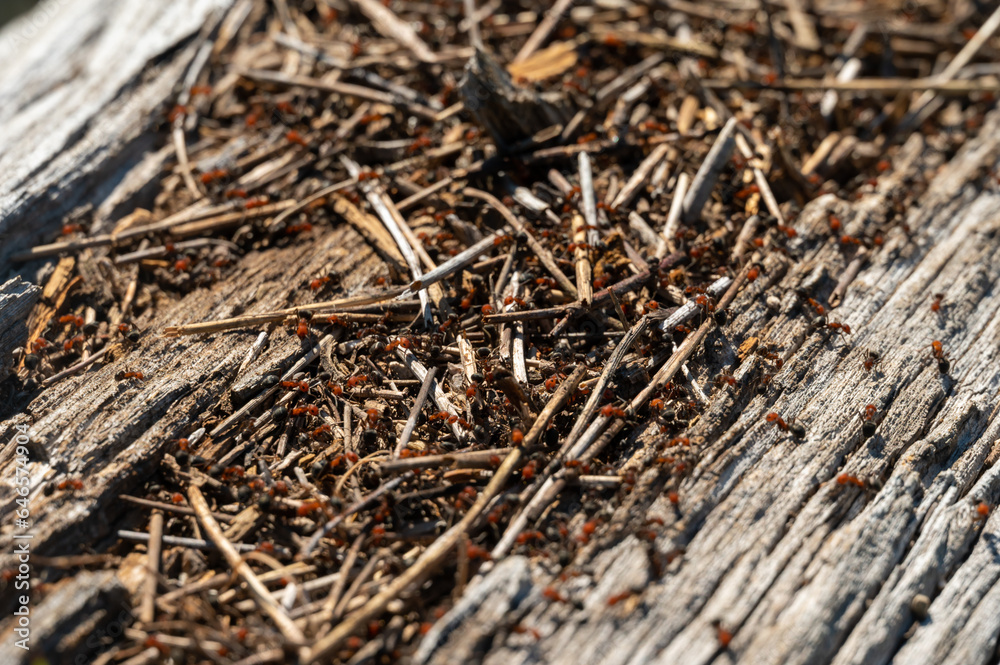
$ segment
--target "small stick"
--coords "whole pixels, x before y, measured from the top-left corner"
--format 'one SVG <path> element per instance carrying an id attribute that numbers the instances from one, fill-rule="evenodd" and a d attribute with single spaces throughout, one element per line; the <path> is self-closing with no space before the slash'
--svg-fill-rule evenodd
<path id="1" fill-rule="evenodd" d="M 243 77 L 255 81 L 290 87 L 304 87 L 342 95 L 349 95 L 369 101 L 395 106 L 402 104 L 412 113 L 428 120 L 434 120 L 437 115 L 435 110 L 399 97 L 399 96 L 363 86 L 327 80 L 322 80 L 304 76 L 291 76 L 276 72 L 252 69 L 239 72 Z"/>
<path id="2" fill-rule="evenodd" d="M 420 380 L 424 381 L 429 370 L 418 360 L 411 350 L 397 347 L 395 351 L 398 357 L 409 371 Z M 448 397 L 439 381 L 432 378 L 432 385 L 430 394 L 432 399 L 440 410 L 449 413 L 449 415 L 459 417 L 460 413 Z M 459 441 L 465 441 L 467 437 L 465 433 L 456 422 L 451 424 L 451 428 Z"/>
<path id="3" fill-rule="evenodd" d="M 392 237 L 410 269 L 411 274 L 415 283 L 419 283 L 423 274 L 420 262 L 417 257 L 414 248 L 404 229 L 405 225 L 393 215 L 383 199 L 370 183 L 365 189 L 366 196 L 381 221 Z M 421 288 L 418 293 L 425 325 L 429 328 L 433 326 L 433 319 L 430 307 L 428 294 L 425 288 Z M 341 158 L 353 177 L 357 178 L 360 173 L 360 167 L 354 162 L 345 158 Z"/>
<path id="4" fill-rule="evenodd" d="M 206 218 L 228 222 L 231 218 L 225 214 L 215 217 L 219 213 L 235 210 L 235 203 L 208 208 L 186 209 L 159 222 L 130 228 L 120 233 L 103 234 L 75 240 L 71 240 L 36 246 L 27 252 L 15 255 L 12 260 L 22 262 L 55 255 L 65 252 L 71 253 L 94 247 L 115 246 L 151 234 L 162 232 L 173 233 L 176 228 L 180 228 L 194 220 Z M 291 201 L 283 201 L 265 206 L 230 213 L 236 221 L 268 216 L 295 203 Z"/>
<path id="5" fill-rule="evenodd" d="M 370 305 L 394 299 L 401 291 L 397 288 L 372 296 L 362 296 L 308 304 L 280 310 L 194 324 L 166 327 L 163 333 L 164 337 L 176 337 L 188 335 L 218 332 L 236 328 L 250 327 L 267 323 L 280 322 L 303 311 L 315 312 L 328 308 Z M 328 314 L 350 314 L 350 312 L 333 311 Z"/>
<path id="6" fill-rule="evenodd" d="M 156 592 L 159 579 L 159 571 L 163 540 L 164 517 L 161 511 L 155 510 L 151 517 L 149 531 L 150 539 L 146 559 L 146 575 L 139 612 L 139 623 L 144 624 L 151 623 L 155 618 L 155 610 Z"/>
<path id="7" fill-rule="evenodd" d="M 409 284 L 403 292 L 396 296 L 397 300 L 412 296 L 415 292 L 426 288 L 455 274 L 465 267 L 471 264 L 485 252 L 501 243 L 504 236 L 509 230 L 505 227 L 476 243 L 420 277 Z"/>
<path id="8" fill-rule="evenodd" d="M 454 182 L 449 176 L 436 182 L 432 185 L 417 192 L 396 204 L 397 209 L 401 212 L 410 208 L 421 202 L 426 198 L 445 188 Z"/>
<path id="9" fill-rule="evenodd" d="M 420 389 L 417 395 L 405 426 L 393 455 L 393 459 L 399 458 L 401 451 L 405 449 L 416 426 L 420 413 L 433 385 L 435 377 L 438 367 L 431 367 L 424 376 Z"/>
<path id="10" fill-rule="evenodd" d="M 241 376 L 246 369 L 252 364 L 264 349 L 269 338 L 269 333 L 266 331 L 262 331 L 252 345 L 240 366 L 235 376 Z"/>
<path id="11" fill-rule="evenodd" d="M 638 234 L 647 246 L 652 246 L 655 256 L 661 256 L 666 254 L 667 250 L 665 239 L 655 232 L 641 215 L 633 210 L 629 212 L 628 220 L 630 228 Z"/>
<path id="12" fill-rule="evenodd" d="M 665 317 L 658 325 L 661 331 L 668 334 L 672 333 L 675 327 L 692 319 L 701 311 L 701 307 L 695 302 L 692 299 Z M 719 278 L 708 287 L 707 294 L 713 297 L 718 297 L 724 293 L 730 286 L 733 282 L 732 278 L 725 276 Z"/>
<path id="13" fill-rule="evenodd" d="M 676 246 L 675 237 L 680 224 L 681 215 L 683 211 L 683 204 L 688 190 L 690 178 L 687 173 L 680 172 L 678 175 L 671 204 L 666 222 L 662 231 L 661 235 L 666 243 L 666 251 L 676 251 Z"/>
<path id="14" fill-rule="evenodd" d="M 275 227 L 281 224 L 284 220 L 306 208 L 313 203 L 332 194 L 348 188 L 356 184 L 356 180 L 352 178 L 329 186 L 320 190 L 285 210 L 267 223 L 268 228 Z"/>
<path id="15" fill-rule="evenodd" d="M 628 67 L 618 76 L 598 90 L 595 97 L 598 103 L 615 96 L 665 60 L 666 55 L 660 51 L 654 53 L 635 65 Z"/>
<path id="16" fill-rule="evenodd" d="M 850 283 L 856 278 L 858 273 L 869 257 L 870 253 L 867 248 L 861 248 L 843 272 L 834 289 L 831 293 L 827 300 L 831 308 L 839 306 L 843 298 Z"/>
<path id="17" fill-rule="evenodd" d="M 164 545 L 180 546 L 200 550 L 216 550 L 217 548 L 213 543 L 202 539 L 171 536 L 165 535 L 161 537 Z M 128 530 L 119 530 L 116 535 L 123 540 L 139 542 L 149 542 L 150 538 L 148 533 L 139 532 Z M 231 545 L 236 549 L 243 552 L 250 552 L 256 550 L 258 546 L 250 544 L 237 543 Z"/>
<path id="18" fill-rule="evenodd" d="M 162 655 L 159 649 L 154 647 L 147 648 L 123 662 L 119 665 L 152 665 L 160 660 Z"/>
<path id="19" fill-rule="evenodd" d="M 464 0 L 463 2 L 465 17 L 465 23 L 468 24 L 469 41 L 473 47 L 479 50 L 484 49 L 479 23 L 476 13 L 475 6 L 475 0 Z"/>
<path id="20" fill-rule="evenodd" d="M 104 357 L 107 352 L 111 347 L 106 347 L 100 351 L 89 356 L 85 359 L 60 372 L 45 379 L 40 383 L 43 387 L 51 385 L 65 377 L 75 374 Z"/>
<path id="21" fill-rule="evenodd" d="M 586 242 L 592 246 L 596 246 L 600 241 L 600 236 L 597 229 L 598 221 L 596 202 L 596 196 L 594 188 L 591 161 L 588 152 L 579 152 L 578 161 L 581 195 L 583 206 L 583 213 L 587 225 Z"/>
<path id="22" fill-rule="evenodd" d="M 612 208 L 617 209 L 629 204 L 638 192 L 646 183 L 654 170 L 666 156 L 671 147 L 667 144 L 661 144 L 654 149 L 641 163 L 611 204 Z"/>
<path id="23" fill-rule="evenodd" d="M 778 224 L 785 225 L 785 219 L 763 171 L 758 165 L 754 163 L 754 154 L 746 139 L 741 133 L 737 133 L 735 139 L 736 144 L 744 158 L 752 165 L 752 170 L 756 184 L 765 203 L 769 211 L 776 219 Z"/>
<path id="24" fill-rule="evenodd" d="M 119 495 L 118 498 L 127 502 L 154 509 L 156 511 L 170 512 L 182 515 L 196 515 L 192 509 L 185 506 L 170 504 L 163 502 L 154 501 L 128 495 Z M 231 523 L 235 520 L 234 516 L 213 512 L 212 516 L 220 522 Z"/>
<path id="25" fill-rule="evenodd" d="M 497 456 L 503 456 L 510 452 L 511 448 L 498 448 L 485 450 L 422 456 L 403 459 L 395 459 L 381 463 L 378 467 L 379 472 L 384 474 L 443 467 L 447 466 L 456 469 L 465 469 L 490 468 L 490 458 Z"/>
<path id="26" fill-rule="evenodd" d="M 731 256 L 733 262 L 739 265 L 742 260 L 743 256 L 749 245 L 750 241 L 755 233 L 760 220 L 759 215 L 751 215 L 745 222 L 735 242 Z"/>
<path id="27" fill-rule="evenodd" d="M 573 242 L 577 245 L 574 251 L 574 255 L 576 274 L 577 290 L 581 300 L 585 306 L 589 306 L 593 300 L 593 287 L 592 268 L 586 247 L 587 237 L 584 218 L 578 213 L 574 212 L 572 216 L 572 224 Z"/>
<path id="28" fill-rule="evenodd" d="M 522 385 L 526 385 L 528 381 L 525 363 L 525 345 L 524 326 L 523 322 L 518 321 L 513 324 L 511 329 L 513 338 L 511 347 L 512 353 L 511 364 L 514 378 Z M 521 271 L 516 271 L 513 276 L 511 285 L 514 296 L 519 298 L 523 293 L 523 277 Z"/>
<path id="29" fill-rule="evenodd" d="M 722 170 L 731 157 L 735 147 L 735 135 L 737 122 L 735 118 L 730 118 L 724 126 L 699 169 L 683 202 L 683 221 L 688 224 L 698 220 Z"/>
<path id="30" fill-rule="evenodd" d="M 545 16 L 529 37 L 515 57 L 512 62 L 517 63 L 524 61 L 533 54 L 550 35 L 567 10 L 573 4 L 574 0 L 559 0 L 546 12 Z"/>
<path id="31" fill-rule="evenodd" d="M 198 520 L 208 537 L 223 554 L 230 566 L 246 585 L 251 596 L 256 602 L 258 608 L 270 616 L 278 629 L 291 645 L 298 646 L 305 643 L 305 636 L 284 610 L 274 599 L 268 590 L 249 566 L 240 556 L 233 544 L 226 539 L 219 524 L 212 516 L 207 502 L 198 487 L 192 485 L 188 490 L 189 503 L 196 513 Z M 308 650 L 304 649 L 303 656 L 308 655 Z"/>
<path id="32" fill-rule="evenodd" d="M 574 298 L 578 297 L 577 290 L 573 284 L 559 268 L 550 251 L 539 243 L 532 235 L 527 232 L 524 226 L 506 206 L 489 193 L 468 187 L 462 191 L 465 195 L 485 201 L 500 213 L 517 232 L 525 237 L 528 246 L 542 264 L 556 280 L 562 288 Z"/>
<path id="33" fill-rule="evenodd" d="M 352 0 L 369 19 L 373 28 L 386 37 L 395 41 L 412 52 L 417 59 L 429 64 L 437 63 L 441 60 L 418 35 L 408 22 L 402 20 L 389 8 L 376 0 Z"/>

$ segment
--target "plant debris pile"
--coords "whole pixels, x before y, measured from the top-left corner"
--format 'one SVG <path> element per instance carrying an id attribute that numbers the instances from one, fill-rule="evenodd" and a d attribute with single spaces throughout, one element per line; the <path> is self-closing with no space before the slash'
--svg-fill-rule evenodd
<path id="1" fill-rule="evenodd" d="M 133 212 L 111 234 L 68 219 L 62 236 L 28 258 L 90 250 L 107 264 L 80 264 L 58 275 L 64 285 L 108 269 L 133 286 L 124 301 L 108 291 L 65 297 L 44 308 L 18 369 L 23 388 L 31 390 L 120 359 L 119 381 L 140 383 L 146 336 L 212 334 L 239 327 L 267 330 L 266 343 L 301 339 L 301 351 L 291 368 L 260 367 L 249 358 L 238 386 L 211 413 L 197 414 L 134 503 L 166 512 L 165 521 L 120 534 L 123 553 L 150 539 L 163 549 L 162 581 L 151 620 L 127 631 L 110 662 L 151 649 L 182 662 L 278 662 L 297 649 L 302 662 L 394 662 L 408 656 L 476 573 L 515 553 L 543 562 L 554 578 L 545 598 L 567 600 L 561 587 L 600 547 L 632 533 L 649 542 L 650 565 L 664 572 L 680 553 L 656 548 L 664 525 L 621 516 L 636 487 L 654 488 L 681 512 L 685 479 L 698 462 L 699 442 L 692 430 L 717 392 L 764 394 L 785 359 L 764 343 L 731 358 L 701 351 L 706 337 L 723 335 L 738 313 L 728 309 L 742 286 L 777 276 L 817 246 L 833 242 L 848 262 L 879 249 L 888 233 L 908 233 L 900 214 L 851 221 L 830 217 L 823 234 L 803 234 L 795 222 L 805 203 L 827 193 L 851 201 L 876 191 L 909 134 L 919 132 L 946 154 L 958 149 L 994 101 L 975 62 L 951 72 L 939 63 L 955 60 L 985 19 L 982 15 L 951 16 L 937 3 L 880 8 L 840 3 L 770 13 L 752 3 L 557 3 L 546 14 L 530 3 L 498 0 L 465 15 L 466 3 L 320 0 L 293 4 L 241 1 L 215 26 L 213 48 L 182 83 L 160 129 L 177 158 L 162 175 L 153 211 Z M 226 281 L 246 255 L 312 242 L 346 224 L 363 237 L 385 266 L 357 287 L 334 267 L 297 286 L 287 309 L 155 330 L 146 325 L 157 305 L 150 288 L 172 300 Z M 801 314 L 832 335 L 851 334 L 817 293 Z M 906 173 L 893 208 L 900 213 L 925 187 L 925 173 Z M 65 478 L 45 491 L 74 492 L 79 479 Z M 803 436 L 802 425 L 775 419 L 791 437 Z M 996 57 L 988 45 L 966 61 Z M 511 632 L 532 632 L 512 616 Z"/>

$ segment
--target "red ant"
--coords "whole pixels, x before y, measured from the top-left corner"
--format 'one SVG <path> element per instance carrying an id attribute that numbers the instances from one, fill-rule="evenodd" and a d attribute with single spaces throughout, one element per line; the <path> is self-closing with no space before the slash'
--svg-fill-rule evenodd
<path id="1" fill-rule="evenodd" d="M 296 332 L 297 336 L 301 339 L 305 339 L 309 334 L 308 324 L 310 317 L 301 316 L 298 320 L 297 328 Z"/>
<path id="2" fill-rule="evenodd" d="M 827 323 L 827 327 L 836 331 L 842 334 L 850 334 L 851 332 L 849 325 L 835 322 Z"/>
<path id="3" fill-rule="evenodd" d="M 84 319 L 81 317 L 70 314 L 71 315 L 65 315 L 59 318 L 58 321 L 61 324 L 70 323 L 74 325 L 75 327 L 80 328 L 84 325 Z"/>
<path id="4" fill-rule="evenodd" d="M 423 148 L 428 147 L 432 145 L 431 139 L 424 137 L 418 137 L 413 143 L 408 146 L 407 152 L 411 154 Z"/>
<path id="5" fill-rule="evenodd" d="M 57 489 L 61 490 L 65 490 L 78 491 L 84 489 L 84 483 L 79 479 L 67 479 L 57 484 Z"/>
<path id="6" fill-rule="evenodd" d="M 319 411 L 317 406 L 313 405 L 307 405 L 307 406 L 292 408 L 292 416 L 307 415 L 317 416 Z"/>
<path id="7" fill-rule="evenodd" d="M 873 420 L 874 417 L 877 412 L 877 408 L 872 404 L 868 404 L 865 408 L 863 418 L 863 425 L 862 432 L 865 439 L 869 438 L 874 435 L 877 425 Z"/>
<path id="8" fill-rule="evenodd" d="M 788 424 L 776 413 L 772 412 L 767 414 L 765 418 L 766 422 L 771 422 L 775 423 L 778 428 L 783 431 L 788 431 Z"/>
<path id="9" fill-rule="evenodd" d="M 304 147 L 308 147 L 308 143 L 304 137 L 296 130 L 293 129 L 287 132 L 285 136 L 286 140 L 292 143 L 300 145 Z"/>
<path id="10" fill-rule="evenodd" d="M 358 386 L 368 382 L 368 375 L 359 375 L 354 377 L 349 378 L 347 382 L 348 388 L 352 389 L 356 389 Z"/>
<path id="11" fill-rule="evenodd" d="M 298 388 L 302 392 L 308 393 L 309 389 L 309 382 L 302 380 L 304 381 L 281 381 L 281 388 L 292 389 Z"/>
<path id="12" fill-rule="evenodd" d="M 119 372 L 116 376 L 116 380 L 120 381 L 122 380 L 131 379 L 144 380 L 144 373 L 137 371 L 126 371 L 124 372 Z"/>
<path id="13" fill-rule="evenodd" d="M 607 405 L 601 408 L 601 415 L 606 418 L 618 417 L 619 418 L 626 418 L 626 412 L 620 408 L 616 407 L 612 405 Z"/>
<path id="14" fill-rule="evenodd" d="M 321 288 L 325 284 L 331 281 L 332 278 L 329 276 L 323 276 L 315 279 L 310 282 L 310 290 L 317 290 Z"/>
<path id="15" fill-rule="evenodd" d="M 203 173 L 200 177 L 201 183 L 206 185 L 211 183 L 216 180 L 228 177 L 229 172 L 223 169 L 216 169 Z"/>
<path id="16" fill-rule="evenodd" d="M 934 294 L 934 299 L 931 305 L 931 310 L 934 312 L 939 312 L 944 296 L 942 293 Z"/>
<path id="17" fill-rule="evenodd" d="M 852 484 L 860 488 L 864 488 L 865 484 L 864 481 L 855 476 L 850 475 L 846 473 L 841 473 L 836 477 L 836 482 L 841 485 Z"/>
<path id="18" fill-rule="evenodd" d="M 939 371 L 943 374 L 947 374 L 950 368 L 950 363 L 943 351 L 943 346 L 940 341 L 934 340 L 931 345 L 933 357 L 937 360 Z"/>
<path id="19" fill-rule="evenodd" d="M 78 335 L 69 339 L 64 342 L 64 351 L 69 352 L 75 346 L 79 344 L 82 345 L 85 341 L 85 337 L 82 335 Z"/>
<path id="20" fill-rule="evenodd" d="M 286 235 L 292 235 L 298 233 L 302 233 L 307 232 L 312 230 L 312 224 L 307 222 L 299 224 L 294 224 L 286 227 L 285 232 Z"/>
<path id="21" fill-rule="evenodd" d="M 880 357 L 878 353 L 874 351 L 868 350 L 865 355 L 865 358 L 863 362 L 863 366 L 866 371 L 870 371 L 879 361 Z"/>

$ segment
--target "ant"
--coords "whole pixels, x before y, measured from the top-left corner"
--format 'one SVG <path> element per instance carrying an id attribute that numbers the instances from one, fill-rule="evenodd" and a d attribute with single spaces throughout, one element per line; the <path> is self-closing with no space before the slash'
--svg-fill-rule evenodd
<path id="1" fill-rule="evenodd" d="M 942 374 L 948 374 L 950 367 L 950 362 L 944 353 L 942 343 L 936 340 L 931 343 L 932 353 L 937 362 L 939 370 Z"/>
<path id="2" fill-rule="evenodd" d="M 782 431 L 790 433 L 795 438 L 800 439 L 805 437 L 806 431 L 804 427 L 793 419 L 790 423 L 786 423 L 777 413 L 772 412 L 767 414 L 765 418 L 766 422 L 774 422 L 778 428 Z"/>
<path id="3" fill-rule="evenodd" d="M 309 334 L 308 324 L 312 317 L 312 312 L 304 311 L 299 313 L 299 316 L 296 333 L 300 339 L 305 339 Z"/>
<path id="4" fill-rule="evenodd" d="M 617 417 L 620 418 L 626 418 L 626 412 L 620 408 L 616 407 L 612 405 L 607 405 L 601 408 L 601 415 L 607 418 Z"/>
<path id="5" fill-rule="evenodd" d="M 309 145 L 305 138 L 296 130 L 293 129 L 287 132 L 285 136 L 286 140 L 293 143 L 306 147 Z"/>
<path id="6" fill-rule="evenodd" d="M 934 294 L 934 299 L 931 305 L 931 311 L 936 313 L 940 311 L 944 295 L 945 294 L 941 293 Z"/>
<path id="7" fill-rule="evenodd" d="M 877 425 L 873 420 L 874 417 L 877 412 L 877 408 L 872 404 L 869 404 L 865 407 L 863 419 L 864 419 L 862 430 L 863 437 L 866 439 L 874 435 Z"/>
<path id="8" fill-rule="evenodd" d="M 880 360 L 880 355 L 876 352 L 871 350 L 867 350 L 865 354 L 865 358 L 863 362 L 863 366 L 866 371 L 870 371 Z"/>
<path id="9" fill-rule="evenodd" d="M 865 485 L 864 481 L 857 477 L 845 473 L 841 473 L 836 478 L 836 482 L 840 485 L 852 484 L 863 489 Z"/>
<path id="10" fill-rule="evenodd" d="M 123 371 L 116 374 L 115 379 L 118 381 L 122 381 L 128 379 L 136 379 L 141 381 L 145 378 L 143 373 L 138 371 Z"/>
<path id="11" fill-rule="evenodd" d="M 321 289 L 325 284 L 331 281 L 332 277 L 328 276 L 324 276 L 312 280 L 310 283 L 310 289 L 314 291 Z"/>

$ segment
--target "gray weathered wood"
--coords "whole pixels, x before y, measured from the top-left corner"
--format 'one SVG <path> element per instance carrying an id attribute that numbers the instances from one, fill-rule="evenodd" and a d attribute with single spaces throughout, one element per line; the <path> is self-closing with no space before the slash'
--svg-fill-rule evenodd
<path id="1" fill-rule="evenodd" d="M 28 340 L 27 316 L 43 291 L 38 287 L 23 280 L 19 277 L 15 277 L 0 286 L 0 360 L 0 381 L 6 379 L 10 372 L 10 360 L 16 348 L 22 348 Z"/>

